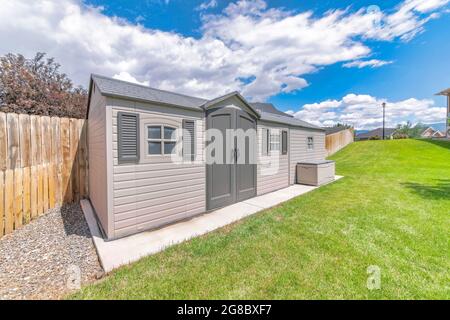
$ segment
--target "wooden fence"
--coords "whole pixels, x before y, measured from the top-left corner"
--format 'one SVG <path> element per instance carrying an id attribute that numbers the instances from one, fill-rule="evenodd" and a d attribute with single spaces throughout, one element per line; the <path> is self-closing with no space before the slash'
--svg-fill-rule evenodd
<path id="1" fill-rule="evenodd" d="M 87 138 L 85 121 L 80 119 L 64 118 L 7 113 L 0 113 L 0 237 L 11 232 L 41 215 L 48 210 L 64 203 L 69 203 L 88 196 L 88 175 Z"/>
<path id="2" fill-rule="evenodd" d="M 326 141 L 325 145 L 326 145 L 327 156 L 329 156 L 335 153 L 354 141 L 354 133 L 353 129 L 345 129 L 347 130 L 340 131 L 332 134 L 326 135 Z"/>

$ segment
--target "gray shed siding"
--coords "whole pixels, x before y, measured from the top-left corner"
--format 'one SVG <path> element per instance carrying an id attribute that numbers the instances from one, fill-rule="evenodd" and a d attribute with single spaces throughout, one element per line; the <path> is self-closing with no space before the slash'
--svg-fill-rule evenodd
<path id="1" fill-rule="evenodd" d="M 106 133 L 107 129 L 107 117 L 106 98 L 100 94 L 98 89 L 94 84 L 91 95 L 91 101 L 88 118 L 88 143 L 89 151 L 88 156 L 89 160 L 89 186 L 90 200 L 104 231 L 109 235 L 111 231 L 108 224 L 108 190 L 107 186 L 108 182 L 106 162 L 108 158 L 107 149 Z"/>
<path id="2" fill-rule="evenodd" d="M 291 128 L 290 133 L 290 142 L 289 146 L 290 154 L 290 184 L 294 184 L 296 181 L 296 164 L 303 161 L 310 160 L 323 160 L 326 158 L 325 139 L 325 132 L 321 131 L 299 128 Z M 314 137 L 314 149 L 309 151 L 308 147 L 307 140 L 308 137 Z"/>
<path id="3" fill-rule="evenodd" d="M 119 99 L 108 99 L 108 105 L 112 110 L 112 133 L 113 181 L 113 206 L 112 215 L 114 223 L 115 237 L 120 237 L 144 230 L 161 226 L 178 219 L 183 219 L 206 211 L 206 185 L 205 166 L 203 162 L 204 152 L 204 116 L 202 112 Z M 172 163 L 169 156 L 148 156 L 146 144 L 146 126 L 159 124 L 171 126 L 181 130 L 183 119 L 195 121 L 196 156 L 194 161 L 183 161 L 179 163 Z M 117 115 L 119 111 L 140 113 L 140 160 L 138 164 L 118 164 Z M 178 140 L 177 148 L 181 148 L 182 142 Z"/>
<path id="4" fill-rule="evenodd" d="M 258 149 L 257 178 L 257 195 L 261 195 L 267 193 L 284 188 L 289 186 L 289 152 L 285 155 L 281 155 L 281 148 L 282 142 L 281 135 L 281 131 L 284 130 L 288 131 L 288 138 L 289 136 L 289 127 L 269 122 L 258 121 L 257 133 L 258 139 Z M 273 151 L 267 156 L 261 154 L 262 146 L 262 134 L 263 128 L 271 130 L 278 130 L 280 137 L 280 148 L 279 152 Z M 267 169 L 268 165 L 274 166 L 274 170 Z"/>

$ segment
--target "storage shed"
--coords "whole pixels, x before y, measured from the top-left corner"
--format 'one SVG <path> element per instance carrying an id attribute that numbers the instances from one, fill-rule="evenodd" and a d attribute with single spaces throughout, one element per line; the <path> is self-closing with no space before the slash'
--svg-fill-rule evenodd
<path id="1" fill-rule="evenodd" d="M 197 98 L 92 74 L 90 82 L 88 112 L 89 164 L 89 197 L 106 239 L 114 239 L 182 220 L 259 195 L 287 187 L 296 182 L 296 163 L 301 162 L 325 159 L 325 130 L 279 111 L 272 104 L 247 102 L 237 91 L 211 100 Z M 223 163 L 209 163 L 208 145 L 216 142 L 209 133 L 213 131 L 223 133 L 223 150 L 215 150 L 210 154 L 224 159 Z M 248 132 L 255 130 L 256 144 L 246 137 L 242 145 L 229 133 L 238 130 Z"/>

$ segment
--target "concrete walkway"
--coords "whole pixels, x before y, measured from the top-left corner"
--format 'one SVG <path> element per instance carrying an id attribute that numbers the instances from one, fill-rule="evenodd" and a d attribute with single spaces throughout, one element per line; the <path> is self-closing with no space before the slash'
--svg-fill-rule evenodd
<path id="1" fill-rule="evenodd" d="M 170 246 L 180 243 L 222 227 L 265 209 L 272 207 L 298 196 L 302 195 L 319 187 L 300 185 L 294 185 L 289 187 L 228 206 L 200 216 L 155 230 L 144 232 L 113 241 L 105 241 L 102 237 L 100 232 L 89 200 L 82 200 L 81 205 L 91 232 L 94 243 L 98 253 L 99 258 L 105 272 L 109 272 L 116 268 L 138 260 L 143 257 L 159 252 Z M 336 176 L 336 180 L 343 178 L 340 176 Z"/>

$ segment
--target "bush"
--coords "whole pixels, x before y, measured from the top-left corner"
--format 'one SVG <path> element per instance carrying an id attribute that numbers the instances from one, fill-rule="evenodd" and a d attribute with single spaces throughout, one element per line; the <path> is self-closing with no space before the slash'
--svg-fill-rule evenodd
<path id="1" fill-rule="evenodd" d="M 381 140 L 381 139 L 377 134 L 376 136 L 372 136 L 368 139 L 371 140 Z"/>
<path id="2" fill-rule="evenodd" d="M 68 78 L 66 74 L 60 72 L 60 65 L 52 58 L 45 59 L 45 53 L 37 53 L 35 57 L 31 59 L 26 59 L 23 55 L 8 54 L 0 58 L 0 111 L 52 116 L 82 118 L 86 118 L 87 100 L 87 91 L 81 87 L 74 87 L 72 81 Z"/>
<path id="3" fill-rule="evenodd" d="M 402 133 L 395 133 L 393 136 L 394 139 L 407 139 L 410 137 L 406 134 Z"/>

